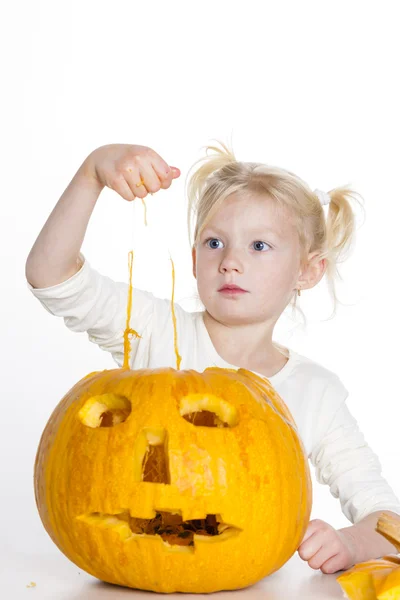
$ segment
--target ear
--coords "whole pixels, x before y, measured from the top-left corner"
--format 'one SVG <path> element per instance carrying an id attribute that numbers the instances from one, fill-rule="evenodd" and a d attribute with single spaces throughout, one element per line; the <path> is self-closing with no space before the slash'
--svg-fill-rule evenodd
<path id="1" fill-rule="evenodd" d="M 309 254 L 307 266 L 301 272 L 296 286 L 302 290 L 306 289 L 310 289 L 317 285 L 322 278 L 325 273 L 327 265 L 326 259 L 318 259 L 318 252 L 313 253 Z"/>
<path id="2" fill-rule="evenodd" d="M 192 250 L 192 265 L 193 275 L 196 279 L 196 249 L 193 245 Z"/>

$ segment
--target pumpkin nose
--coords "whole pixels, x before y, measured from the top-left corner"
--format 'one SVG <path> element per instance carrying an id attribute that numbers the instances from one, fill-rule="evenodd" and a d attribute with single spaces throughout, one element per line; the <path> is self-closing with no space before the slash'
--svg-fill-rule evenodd
<path id="1" fill-rule="evenodd" d="M 162 428 L 145 428 L 139 434 L 136 440 L 134 454 L 134 475 L 136 481 L 170 484 L 171 483 L 168 454 L 168 434 L 166 429 Z"/>

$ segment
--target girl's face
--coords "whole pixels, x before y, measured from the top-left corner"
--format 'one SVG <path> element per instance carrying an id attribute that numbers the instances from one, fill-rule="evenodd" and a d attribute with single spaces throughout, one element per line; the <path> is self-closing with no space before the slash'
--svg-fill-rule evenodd
<path id="1" fill-rule="evenodd" d="M 200 298 L 210 315 L 218 321 L 233 325 L 277 320 L 293 295 L 300 273 L 300 246 L 297 232 L 288 215 L 270 199 L 266 196 L 253 196 L 245 198 L 233 194 L 228 197 L 201 234 L 193 253 L 193 271 L 196 278 Z M 221 290 L 223 285 L 236 284 L 246 292 L 232 294 Z"/>

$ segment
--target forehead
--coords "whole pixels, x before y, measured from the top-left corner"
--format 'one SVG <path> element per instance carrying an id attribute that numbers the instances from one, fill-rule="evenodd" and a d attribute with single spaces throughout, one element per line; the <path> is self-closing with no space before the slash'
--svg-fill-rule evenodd
<path id="1" fill-rule="evenodd" d="M 240 226 L 240 229 L 258 231 L 262 232 L 267 230 L 274 231 L 278 236 L 283 237 L 293 234 L 293 223 L 292 216 L 287 208 L 281 206 L 278 202 L 266 195 L 249 194 L 245 195 L 232 194 L 225 200 L 205 226 L 204 231 L 211 229 L 217 229 L 221 232 L 229 231 L 234 227 Z"/>

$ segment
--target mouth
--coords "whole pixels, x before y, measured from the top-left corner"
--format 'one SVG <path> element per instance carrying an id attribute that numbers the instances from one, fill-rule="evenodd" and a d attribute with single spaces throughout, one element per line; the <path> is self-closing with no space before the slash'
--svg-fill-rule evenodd
<path id="1" fill-rule="evenodd" d="M 225 285 L 218 290 L 221 293 L 229 295 L 235 295 L 247 293 L 247 291 L 235 285 Z"/>

